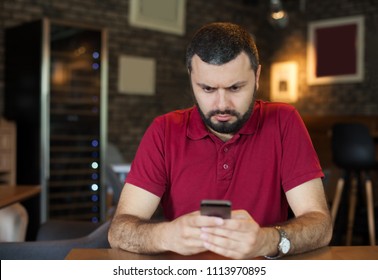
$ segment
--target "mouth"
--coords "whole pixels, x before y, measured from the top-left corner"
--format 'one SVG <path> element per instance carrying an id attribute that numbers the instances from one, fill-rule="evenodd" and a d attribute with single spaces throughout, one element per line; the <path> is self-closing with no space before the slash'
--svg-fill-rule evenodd
<path id="1" fill-rule="evenodd" d="M 233 116 L 229 114 L 218 114 L 213 117 L 219 122 L 226 122 L 230 121 Z"/>

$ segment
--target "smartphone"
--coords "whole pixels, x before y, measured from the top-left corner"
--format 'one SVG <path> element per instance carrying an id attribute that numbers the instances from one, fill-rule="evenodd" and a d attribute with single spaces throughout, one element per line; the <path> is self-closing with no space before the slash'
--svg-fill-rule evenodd
<path id="1" fill-rule="evenodd" d="M 201 203 L 200 207 L 200 211 L 201 215 L 212 216 L 220 217 L 221 218 L 226 219 L 230 219 L 231 217 L 231 208 L 232 204 L 231 201 L 225 200 L 202 200 Z"/>

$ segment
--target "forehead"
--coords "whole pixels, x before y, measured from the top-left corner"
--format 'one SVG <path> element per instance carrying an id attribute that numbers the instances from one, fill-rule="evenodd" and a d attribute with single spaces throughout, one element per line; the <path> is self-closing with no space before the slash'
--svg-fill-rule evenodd
<path id="1" fill-rule="evenodd" d="M 220 65 L 215 65 L 207 63 L 201 60 L 200 56 L 194 55 L 192 59 L 192 65 L 191 78 L 196 82 L 214 86 L 220 83 L 224 83 L 228 86 L 234 83 L 247 80 L 255 76 L 251 66 L 249 58 L 243 51 L 234 59 L 224 64 Z"/>

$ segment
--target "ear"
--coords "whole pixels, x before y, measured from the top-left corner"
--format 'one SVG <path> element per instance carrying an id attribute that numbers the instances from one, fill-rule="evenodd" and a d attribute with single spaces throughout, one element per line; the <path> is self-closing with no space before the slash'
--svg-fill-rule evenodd
<path id="1" fill-rule="evenodd" d="M 256 72 L 255 76 L 256 90 L 259 88 L 259 81 L 261 70 L 261 65 L 259 65 Z"/>

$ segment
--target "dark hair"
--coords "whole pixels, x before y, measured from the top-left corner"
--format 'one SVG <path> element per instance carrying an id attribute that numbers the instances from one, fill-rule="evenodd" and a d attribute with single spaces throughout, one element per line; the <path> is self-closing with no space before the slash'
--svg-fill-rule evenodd
<path id="1" fill-rule="evenodd" d="M 254 40 L 251 34 L 244 28 L 236 24 L 219 22 L 217 23 L 211 23 L 204 26 L 196 32 L 187 48 L 186 57 L 186 66 L 190 73 L 192 70 L 192 58 L 196 53 L 204 62 L 215 65 L 222 65 L 236 58 L 243 50 L 249 57 L 252 69 L 256 72 L 259 65 L 259 57 L 257 48 Z"/>

